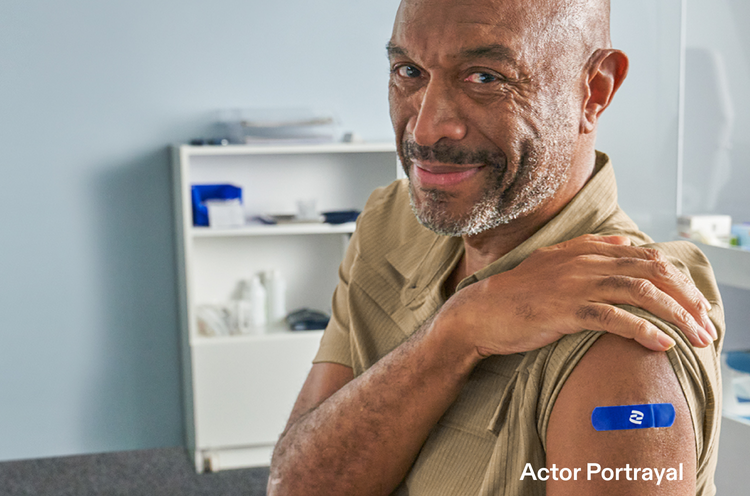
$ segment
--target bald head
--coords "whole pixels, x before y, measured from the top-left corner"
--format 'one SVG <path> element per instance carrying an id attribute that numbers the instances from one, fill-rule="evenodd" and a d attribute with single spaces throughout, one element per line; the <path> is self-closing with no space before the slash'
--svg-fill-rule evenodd
<path id="1" fill-rule="evenodd" d="M 530 11 L 530 16 L 527 20 L 532 29 L 538 33 L 539 42 L 544 44 L 548 50 L 558 55 L 570 55 L 586 61 L 598 50 L 611 47 L 610 30 L 610 0 L 531 0 L 528 5 L 537 4 L 538 10 L 534 9 Z M 500 3 L 510 0 L 494 0 Z"/>

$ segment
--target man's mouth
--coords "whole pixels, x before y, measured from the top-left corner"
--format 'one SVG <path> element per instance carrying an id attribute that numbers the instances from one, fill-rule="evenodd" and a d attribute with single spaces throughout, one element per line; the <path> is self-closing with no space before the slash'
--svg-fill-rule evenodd
<path id="1" fill-rule="evenodd" d="M 432 188 L 449 187 L 454 186 L 471 177 L 472 177 L 485 167 L 484 165 L 444 165 L 424 163 L 416 161 L 412 161 L 412 171 L 420 186 L 424 188 Z"/>

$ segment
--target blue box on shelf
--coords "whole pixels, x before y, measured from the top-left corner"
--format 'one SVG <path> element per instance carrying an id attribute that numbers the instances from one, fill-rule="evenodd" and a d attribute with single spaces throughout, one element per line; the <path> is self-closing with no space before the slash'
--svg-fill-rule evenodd
<path id="1" fill-rule="evenodd" d="M 203 185 L 192 185 L 191 188 L 193 219 L 193 226 L 209 226 L 208 209 L 204 201 L 215 199 L 220 200 L 242 199 L 242 188 L 229 184 L 205 184 Z"/>
<path id="2" fill-rule="evenodd" d="M 337 211 L 323 212 L 325 219 L 325 223 L 335 224 L 339 224 L 356 221 L 357 218 L 360 213 L 360 210 L 343 210 L 341 211 Z"/>

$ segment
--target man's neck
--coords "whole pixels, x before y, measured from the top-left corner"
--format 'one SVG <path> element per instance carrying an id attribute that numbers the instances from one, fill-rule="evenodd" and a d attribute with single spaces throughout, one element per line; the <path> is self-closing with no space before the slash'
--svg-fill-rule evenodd
<path id="1" fill-rule="evenodd" d="M 455 292 L 459 283 L 466 277 L 477 272 L 497 260 L 532 236 L 542 225 L 523 223 L 525 224 L 504 225 L 502 229 L 489 230 L 472 237 L 464 236 L 463 240 L 465 251 L 457 265 L 446 281 L 445 286 L 446 293 L 449 297 Z"/>
<path id="2" fill-rule="evenodd" d="M 470 237 L 468 236 L 463 237 L 464 249 L 464 255 L 462 260 L 467 276 L 484 268 L 514 249 L 528 239 L 544 225 L 547 221 L 532 223 L 511 223 Z"/>

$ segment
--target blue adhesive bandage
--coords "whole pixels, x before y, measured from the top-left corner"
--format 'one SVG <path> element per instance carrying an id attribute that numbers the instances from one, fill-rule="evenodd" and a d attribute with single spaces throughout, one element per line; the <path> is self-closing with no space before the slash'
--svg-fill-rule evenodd
<path id="1" fill-rule="evenodd" d="M 671 427 L 675 420 L 675 408 L 670 402 L 661 404 L 651 404 L 598 407 L 592 412 L 591 420 L 593 427 L 598 431 L 624 430 L 631 429 L 662 428 Z"/>

